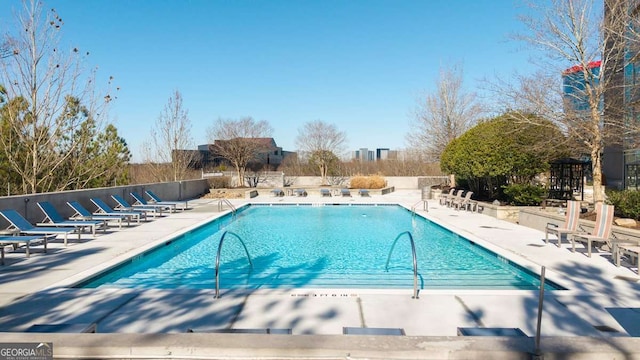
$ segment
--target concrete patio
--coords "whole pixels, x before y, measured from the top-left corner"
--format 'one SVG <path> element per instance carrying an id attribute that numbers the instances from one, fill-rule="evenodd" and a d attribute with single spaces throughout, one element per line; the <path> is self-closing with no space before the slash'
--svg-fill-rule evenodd
<path id="1" fill-rule="evenodd" d="M 47 255 L 34 251 L 28 260 L 23 253 L 7 253 L 6 265 L 0 267 L 0 342 L 24 341 L 53 342 L 56 356 L 63 358 L 236 358 L 414 358 L 418 359 L 489 358 L 529 358 L 534 348 L 539 293 L 533 291 L 421 290 L 419 299 L 411 299 L 412 290 L 320 289 L 240 291 L 223 291 L 221 299 L 214 299 L 212 290 L 75 289 L 68 286 L 172 238 L 176 232 L 185 231 L 228 211 L 218 212 L 219 200 L 200 199 L 188 202 L 191 209 L 119 230 L 113 228 L 104 235 L 63 246 L 61 241 L 50 243 Z M 572 254 L 565 244 L 560 250 L 553 243 L 545 246 L 542 232 L 480 214 L 454 210 L 438 205 L 437 200 L 429 200 L 429 212 L 423 211 L 419 190 L 401 190 L 387 195 L 340 197 L 309 196 L 304 198 L 259 196 L 249 202 L 398 203 L 410 209 L 415 206 L 418 213 L 536 272 L 545 265 L 547 278 L 569 289 L 546 292 L 542 322 L 542 348 L 546 359 L 561 358 L 567 354 L 584 359 L 617 358 L 640 359 L 640 279 L 635 271 L 613 265 L 609 253 L 600 252 L 589 258 L 580 251 Z M 96 334 L 25 333 L 33 324 L 70 324 L 97 324 Z M 457 327 L 520 328 L 529 337 L 457 337 Z M 404 329 L 406 336 L 342 336 L 343 327 Z M 291 335 L 229 334 L 207 333 L 224 329 L 268 329 L 291 329 Z M 249 200 L 230 200 L 236 207 Z M 191 328 L 197 333 L 185 333 Z"/>

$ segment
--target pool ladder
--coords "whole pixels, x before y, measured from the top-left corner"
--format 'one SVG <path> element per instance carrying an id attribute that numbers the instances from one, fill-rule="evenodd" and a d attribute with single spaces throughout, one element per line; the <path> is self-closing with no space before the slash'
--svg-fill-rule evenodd
<path id="1" fill-rule="evenodd" d="M 244 249 L 248 259 L 251 269 L 253 269 L 253 264 L 246 246 L 240 236 L 234 233 L 229 231 L 225 231 L 222 235 L 219 242 L 217 254 L 215 264 L 215 299 L 220 298 L 219 289 L 219 281 L 220 259 L 222 246 L 227 234 L 231 235 L 238 239 L 242 245 Z"/>
<path id="2" fill-rule="evenodd" d="M 224 198 L 220 198 L 218 202 L 218 210 L 220 213 L 223 209 L 224 205 L 227 205 L 230 209 L 232 213 L 232 216 L 235 217 L 236 215 L 237 210 L 234 206 L 228 199 Z"/>
<path id="3" fill-rule="evenodd" d="M 415 216 L 418 205 L 422 204 L 423 206 L 423 210 L 428 212 L 428 201 L 426 200 L 419 200 L 418 202 L 413 205 L 411 209 L 412 215 L 413 216 Z"/>
<path id="4" fill-rule="evenodd" d="M 409 238 L 411 246 L 412 251 L 413 265 L 413 294 L 412 299 L 419 299 L 418 288 L 418 279 L 417 260 L 415 244 L 412 234 L 408 230 L 399 234 L 395 239 L 389 253 L 385 267 L 385 270 L 388 271 L 390 259 L 394 249 L 397 242 L 402 236 L 406 234 Z"/>

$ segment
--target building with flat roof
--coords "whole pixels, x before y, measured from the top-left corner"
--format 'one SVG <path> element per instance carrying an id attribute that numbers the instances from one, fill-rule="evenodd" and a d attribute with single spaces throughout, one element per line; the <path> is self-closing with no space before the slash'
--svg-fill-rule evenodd
<path id="1" fill-rule="evenodd" d="M 278 146 L 273 138 L 244 138 L 244 140 L 253 142 L 258 149 L 255 157 L 252 162 L 260 164 L 267 170 L 274 170 L 278 168 L 286 157 L 296 153 L 294 152 L 285 151 Z M 198 145 L 197 150 L 179 150 L 182 151 L 190 151 L 194 153 L 194 159 L 191 167 L 195 169 L 211 169 L 216 168 L 222 165 L 230 166 L 229 161 L 219 154 L 216 149 L 224 145 L 231 140 L 215 140 L 213 144 L 206 144 Z"/>

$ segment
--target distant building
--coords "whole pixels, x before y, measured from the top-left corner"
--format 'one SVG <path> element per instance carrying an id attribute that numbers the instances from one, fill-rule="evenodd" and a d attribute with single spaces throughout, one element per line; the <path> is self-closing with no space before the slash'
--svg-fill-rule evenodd
<path id="1" fill-rule="evenodd" d="M 278 168 L 286 157 L 296 153 L 282 150 L 284 149 L 278 146 L 273 138 L 247 138 L 245 139 L 256 143 L 260 149 L 254 162 L 261 164 L 269 170 L 274 170 Z M 190 150 L 194 152 L 194 161 L 192 161 L 192 167 L 196 169 L 212 169 L 224 165 L 231 166 L 228 160 L 221 156 L 216 150 L 217 147 L 224 145 L 225 140 L 215 140 L 213 144 L 207 144 L 199 145 L 197 150 Z M 184 152 L 189 150 L 180 150 Z"/>
<path id="2" fill-rule="evenodd" d="M 378 148 L 374 151 L 367 148 L 361 148 L 352 152 L 352 160 L 362 161 L 364 162 L 375 161 L 398 160 L 398 151 L 392 150 L 388 148 Z"/>
<path id="3" fill-rule="evenodd" d="M 374 156 L 375 156 L 374 152 L 369 150 L 366 148 L 360 148 L 360 149 L 353 152 L 353 159 L 365 162 L 370 161 L 374 161 Z"/>
<path id="4" fill-rule="evenodd" d="M 376 160 L 388 160 L 389 158 L 390 153 L 390 149 L 386 148 L 380 148 L 376 149 Z"/>
<path id="5" fill-rule="evenodd" d="M 589 98 L 587 92 L 586 94 L 587 85 L 583 71 L 583 67 L 580 65 L 576 65 L 566 70 L 562 73 L 563 87 L 563 94 L 565 111 L 575 113 L 586 112 L 590 112 Z M 593 82 L 597 84 L 600 71 L 601 61 L 594 61 L 587 65 L 594 77 Z M 603 99 L 599 99 L 601 108 Z"/>

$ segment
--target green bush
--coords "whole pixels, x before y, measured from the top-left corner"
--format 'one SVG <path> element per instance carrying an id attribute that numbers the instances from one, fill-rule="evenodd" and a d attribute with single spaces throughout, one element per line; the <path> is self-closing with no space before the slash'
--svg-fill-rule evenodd
<path id="1" fill-rule="evenodd" d="M 546 189 L 540 186 L 525 184 L 512 184 L 503 186 L 503 191 L 507 201 L 510 205 L 527 206 L 539 205 L 546 196 Z"/>
<path id="2" fill-rule="evenodd" d="M 607 190 L 608 202 L 615 206 L 615 210 L 616 214 L 622 217 L 640 220 L 640 191 L 634 190 L 627 190 L 621 191 Z"/>

